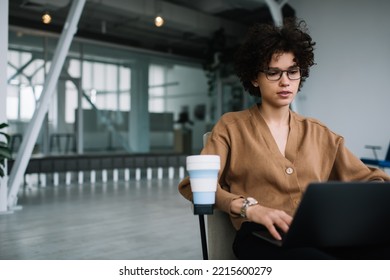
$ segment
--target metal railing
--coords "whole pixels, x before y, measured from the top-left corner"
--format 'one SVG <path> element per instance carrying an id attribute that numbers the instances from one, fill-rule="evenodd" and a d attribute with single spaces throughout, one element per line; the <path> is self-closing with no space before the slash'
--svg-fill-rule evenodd
<path id="1" fill-rule="evenodd" d="M 183 178 L 185 175 L 185 161 L 187 155 L 181 154 L 136 154 L 100 155 L 95 154 L 91 155 L 78 155 L 50 156 L 35 158 L 31 158 L 25 172 L 25 183 L 28 184 L 28 176 L 33 175 L 37 175 L 39 179 L 39 186 L 45 186 L 49 184 L 58 185 L 61 183 L 70 184 L 75 182 L 82 184 L 85 178 L 89 178 L 90 182 L 95 183 L 98 177 L 102 182 L 123 180 L 126 181 L 130 180 L 151 179 L 155 178 L 160 179 L 167 177 L 171 179 L 176 178 Z M 13 169 L 14 160 L 9 160 L 9 172 Z M 66 182 L 60 182 L 62 178 Z"/>

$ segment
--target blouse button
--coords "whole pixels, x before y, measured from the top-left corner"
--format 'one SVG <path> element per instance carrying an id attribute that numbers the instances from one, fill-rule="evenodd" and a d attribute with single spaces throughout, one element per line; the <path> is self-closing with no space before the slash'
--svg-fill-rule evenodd
<path id="1" fill-rule="evenodd" d="M 294 172 L 293 168 L 289 167 L 284 171 L 289 175 L 290 175 Z"/>

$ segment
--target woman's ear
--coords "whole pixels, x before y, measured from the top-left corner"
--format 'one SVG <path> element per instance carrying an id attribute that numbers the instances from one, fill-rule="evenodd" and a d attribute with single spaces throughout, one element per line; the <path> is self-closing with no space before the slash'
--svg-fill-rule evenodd
<path id="1" fill-rule="evenodd" d="M 257 81 L 256 80 L 252 80 L 251 82 L 254 87 L 258 87 L 259 86 Z"/>

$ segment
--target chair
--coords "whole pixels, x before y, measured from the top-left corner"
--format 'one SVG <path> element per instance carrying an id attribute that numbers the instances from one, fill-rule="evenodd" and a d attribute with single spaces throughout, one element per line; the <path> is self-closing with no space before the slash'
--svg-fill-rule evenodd
<path id="1" fill-rule="evenodd" d="M 207 229 L 208 251 L 210 260 L 223 260 L 236 259 L 232 249 L 232 245 L 235 237 L 236 231 L 233 227 L 228 214 L 218 209 L 214 209 L 213 215 L 206 216 Z"/>
<path id="2" fill-rule="evenodd" d="M 365 148 L 372 149 L 372 150 L 374 154 L 374 159 L 370 158 L 361 158 L 361 161 L 366 164 L 371 165 L 378 166 L 378 167 L 383 169 L 386 168 L 390 168 L 390 143 L 389 145 L 386 156 L 384 160 L 379 160 L 377 155 L 376 150 L 380 150 L 382 148 L 379 146 L 366 145 Z"/>
<path id="3" fill-rule="evenodd" d="M 209 259 L 214 260 L 221 260 L 236 259 L 232 249 L 232 245 L 235 237 L 236 231 L 231 223 L 230 218 L 228 214 L 218 209 L 214 209 L 213 215 L 207 215 L 206 218 L 207 235 L 208 251 Z M 205 145 L 210 134 L 210 132 L 208 132 L 203 135 L 203 144 Z"/>

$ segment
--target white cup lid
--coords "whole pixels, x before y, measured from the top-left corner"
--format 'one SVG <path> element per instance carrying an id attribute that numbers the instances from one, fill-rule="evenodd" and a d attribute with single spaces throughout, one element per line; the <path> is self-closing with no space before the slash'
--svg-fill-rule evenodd
<path id="1" fill-rule="evenodd" d="M 205 169 L 220 169 L 220 156 L 218 155 L 195 155 L 191 156 L 188 156 L 186 159 L 187 166 L 187 170 L 191 170 L 196 169 L 194 170 Z"/>

